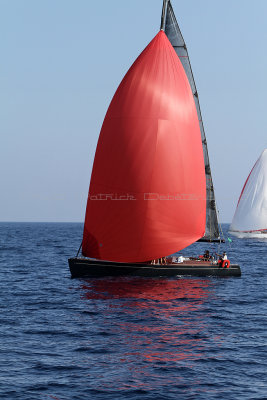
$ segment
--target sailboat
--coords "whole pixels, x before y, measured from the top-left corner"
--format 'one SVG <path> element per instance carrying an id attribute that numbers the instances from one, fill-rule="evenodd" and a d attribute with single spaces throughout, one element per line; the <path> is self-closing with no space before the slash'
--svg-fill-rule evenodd
<path id="1" fill-rule="evenodd" d="M 221 268 L 217 261 L 189 257 L 182 259 L 169 256 L 197 241 L 221 241 L 219 232 L 217 212 L 206 141 L 197 92 L 185 43 L 174 14 L 170 0 L 164 0 L 163 5 L 160 30 L 131 66 L 119 86 L 110 104 L 101 129 L 94 160 L 87 203 L 82 244 L 82 257 L 79 257 L 79 250 L 76 257 L 69 259 L 69 265 L 72 277 L 89 276 L 115 276 L 119 275 L 154 276 L 195 275 L 200 276 L 241 276 L 240 266 L 227 264 L 228 268 Z"/>
<path id="2" fill-rule="evenodd" d="M 246 180 L 240 195 L 230 229 L 230 232 L 241 237 L 267 237 L 267 148 L 261 154 L 251 170 L 247 179 Z"/>

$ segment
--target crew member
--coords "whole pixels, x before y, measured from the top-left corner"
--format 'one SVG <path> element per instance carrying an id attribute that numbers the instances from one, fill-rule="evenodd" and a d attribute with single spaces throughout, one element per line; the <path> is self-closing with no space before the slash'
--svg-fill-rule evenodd
<path id="1" fill-rule="evenodd" d="M 210 259 L 212 258 L 209 252 L 209 250 L 206 250 L 203 256 L 203 260 L 206 261 L 212 260 Z"/>
<path id="2" fill-rule="evenodd" d="M 218 254 L 217 254 L 219 257 L 218 263 L 220 267 L 221 265 L 222 267 L 223 261 L 228 259 L 226 252 L 222 252 L 224 253 L 222 255 Z"/>
<path id="3" fill-rule="evenodd" d="M 212 259 L 212 257 L 209 252 L 209 250 L 206 250 L 204 254 L 199 256 L 199 258 L 203 260 L 204 261 L 208 261 Z"/>

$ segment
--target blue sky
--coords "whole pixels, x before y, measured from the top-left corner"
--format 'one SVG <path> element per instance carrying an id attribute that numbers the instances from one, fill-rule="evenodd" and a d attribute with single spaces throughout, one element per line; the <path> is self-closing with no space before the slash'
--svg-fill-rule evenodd
<path id="1" fill-rule="evenodd" d="M 118 85 L 132 63 L 159 30 L 162 0 L 104 0 L 97 2 L 90 0 L 0 0 L 0 133 L 1 137 L 0 156 L 1 180 L 0 221 L 83 221 L 94 153 L 100 129 L 109 103 Z M 174 10 L 187 45 L 199 95 L 208 144 L 212 171 L 221 222 L 230 222 L 241 190 L 248 173 L 263 149 L 267 147 L 266 125 L 267 59 L 266 51 L 267 33 L 267 0 L 226 0 L 222 2 L 211 0 L 172 0 Z"/>

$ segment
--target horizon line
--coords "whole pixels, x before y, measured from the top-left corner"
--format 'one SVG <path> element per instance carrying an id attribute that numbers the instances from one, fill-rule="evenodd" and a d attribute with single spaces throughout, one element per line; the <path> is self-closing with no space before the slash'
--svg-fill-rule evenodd
<path id="1" fill-rule="evenodd" d="M 84 223 L 84 221 L 16 221 L 4 220 L 0 220 L 0 223 Z M 220 222 L 220 224 L 231 224 L 231 222 Z"/>

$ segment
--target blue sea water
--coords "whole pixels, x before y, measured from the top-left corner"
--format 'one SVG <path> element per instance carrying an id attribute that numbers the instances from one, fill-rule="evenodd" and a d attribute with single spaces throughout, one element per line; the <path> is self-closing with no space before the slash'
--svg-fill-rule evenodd
<path id="1" fill-rule="evenodd" d="M 0 297 L 0 400 L 50 400 L 123 399 L 127 400 L 228 399 L 267 399 L 266 358 L 266 272 L 267 240 L 245 239 L 232 238 L 232 243 L 227 242 L 220 250 L 226 249 L 231 260 L 240 263 L 243 273 L 241 278 L 201 278 L 177 277 L 172 279 L 128 278 L 71 279 L 67 262 L 68 257 L 75 255 L 80 243 L 82 232 L 82 223 L 0 223 Z M 208 246 L 198 243 L 191 246 L 183 253 L 198 255 Z M 223 225 L 227 237 L 228 225 Z"/>

